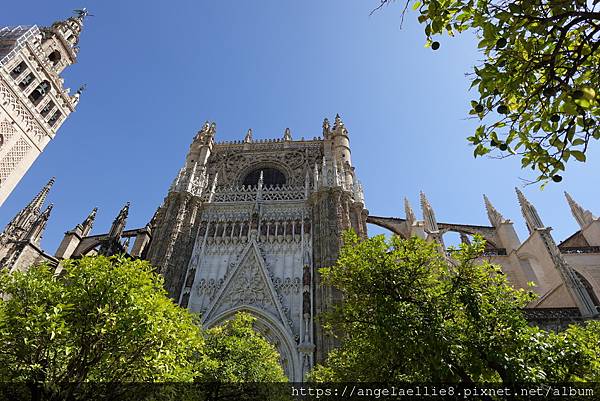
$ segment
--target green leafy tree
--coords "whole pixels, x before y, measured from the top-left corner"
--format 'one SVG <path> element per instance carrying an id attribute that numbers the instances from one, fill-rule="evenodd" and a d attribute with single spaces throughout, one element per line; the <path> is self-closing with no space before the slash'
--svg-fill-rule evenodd
<path id="1" fill-rule="evenodd" d="M 34 400 L 51 399 L 68 399 L 72 396 L 98 392 L 115 395 L 133 394 L 142 399 L 141 390 L 147 390 L 149 395 L 158 389 L 163 396 L 180 394 L 183 389 L 192 400 L 201 386 L 120 386 L 98 387 L 97 383 L 198 382 L 214 381 L 229 382 L 256 381 L 276 381 L 285 379 L 278 361 L 277 351 L 253 330 L 250 316 L 240 316 L 221 327 L 203 331 L 197 316 L 173 303 L 164 289 L 162 279 L 147 262 L 116 256 L 110 258 L 99 256 L 63 261 L 62 274 L 56 274 L 55 269 L 47 265 L 33 266 L 27 272 L 0 273 L 0 353 L 0 376 L 3 382 L 22 383 L 21 389 Z"/>
<path id="2" fill-rule="evenodd" d="M 205 339 L 206 345 L 205 354 L 213 363 L 205 365 L 199 373 L 200 380 L 212 382 L 216 381 L 229 383 L 250 382 L 285 382 L 287 379 L 279 362 L 280 356 L 275 347 L 253 329 L 254 318 L 250 315 L 245 313 L 239 313 L 232 319 L 227 321 L 221 325 L 208 329 L 205 333 Z"/>
<path id="3" fill-rule="evenodd" d="M 480 40 L 478 46 L 484 58 L 482 63 L 474 67 L 472 86 L 479 92 L 479 99 L 472 102 L 471 114 L 482 121 L 468 141 L 475 146 L 474 156 L 482 156 L 494 150 L 500 156 L 519 155 L 523 167 L 529 167 L 539 173 L 537 180 L 545 181 L 551 178 L 557 182 L 563 180 L 559 174 L 571 158 L 584 163 L 591 140 L 600 138 L 600 51 L 600 2 L 581 0 L 404 0 L 403 16 L 410 5 L 419 12 L 418 20 L 425 25 L 426 44 L 436 51 L 441 46 L 436 37 L 445 33 L 451 36 L 467 30 L 475 31 Z M 381 0 L 379 8 L 394 0 Z"/>
<path id="4" fill-rule="evenodd" d="M 0 290 L 5 296 L 0 305 L 0 374 L 6 381 L 27 383 L 31 388 L 35 397 L 49 396 L 48 393 L 61 392 L 66 398 L 84 382 L 124 382 L 193 381 L 197 362 L 202 361 L 203 337 L 195 317 L 172 302 L 166 295 L 160 276 L 153 273 L 150 265 L 146 262 L 129 260 L 123 257 L 86 257 L 79 260 L 65 260 L 63 274 L 56 275 L 53 268 L 43 265 L 30 268 L 27 272 L 1 273 Z"/>
<path id="5" fill-rule="evenodd" d="M 289 391 L 287 387 L 274 385 L 271 383 L 287 382 L 287 378 L 279 362 L 280 355 L 275 348 L 253 329 L 254 318 L 250 315 L 245 313 L 238 313 L 234 318 L 206 331 L 205 336 L 206 345 L 205 354 L 211 362 L 203 365 L 199 372 L 196 380 L 210 383 L 201 387 L 206 400 L 289 400 Z"/>
<path id="6" fill-rule="evenodd" d="M 332 333 L 340 338 L 342 345 L 328 355 L 326 362 L 313 370 L 311 378 L 317 381 L 359 381 L 462 382 L 498 382 L 587 380 L 598 375 L 599 342 L 583 344 L 598 338 L 598 324 L 585 328 L 573 328 L 564 333 L 557 334 L 529 326 L 520 310 L 534 298 L 531 292 L 513 289 L 498 267 L 478 259 L 485 246 L 483 240 L 477 238 L 472 245 L 463 245 L 448 258 L 440 252 L 439 245 L 416 238 L 405 240 L 393 236 L 388 242 L 382 235 L 362 241 L 352 232 L 344 236 L 345 245 L 335 266 L 321 270 L 325 282 L 338 288 L 343 294 L 344 302 L 323 316 L 327 327 L 336 329 Z"/>

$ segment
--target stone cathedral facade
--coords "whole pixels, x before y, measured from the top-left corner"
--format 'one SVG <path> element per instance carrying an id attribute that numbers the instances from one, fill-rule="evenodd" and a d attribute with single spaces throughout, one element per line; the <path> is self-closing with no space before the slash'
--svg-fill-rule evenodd
<path id="1" fill-rule="evenodd" d="M 351 228 L 366 236 L 366 212 L 361 188 L 352 165 L 348 132 L 338 115 L 331 128 L 327 119 L 323 125 L 323 139 L 293 140 L 288 128 L 281 140 L 253 141 L 251 129 L 243 141 L 231 143 L 214 143 L 215 125 L 206 123 L 192 143 L 184 165 L 172 185 L 162 207 L 157 211 L 147 258 L 165 277 L 167 289 L 181 305 L 201 314 L 205 325 L 213 327 L 242 309 L 257 317 L 256 327 L 278 347 L 286 374 L 298 382 L 314 363 L 314 358 L 321 359 L 333 345 L 330 338 L 315 323 L 314 311 L 323 309 L 336 300 L 334 292 L 318 285 L 317 269 L 334 263 L 341 245 L 340 238 L 343 230 Z"/>
<path id="2" fill-rule="evenodd" d="M 49 27 L 39 28 L 35 25 L 31 26 L 0 27 L 0 206 L 4 202 L 35 160 L 55 136 L 58 130 L 65 120 L 74 110 L 80 98 L 81 90 L 72 95 L 63 85 L 63 80 L 60 75 L 65 68 L 75 63 L 79 49 L 78 44 L 84 18 L 88 12 L 84 10 L 77 10 L 77 15 L 66 20 L 56 22 Z"/>
<path id="3" fill-rule="evenodd" d="M 42 251 L 39 241 L 50 216 L 51 206 L 43 208 L 54 179 L 12 220 L 0 235 L 0 264 L 11 269 L 25 269 L 33 263 L 46 261 L 59 267 L 62 259 L 85 255 L 126 253 L 132 257 L 149 260 L 165 278 L 165 285 L 172 298 L 182 306 L 201 314 L 204 326 L 218 325 L 239 311 L 247 311 L 257 318 L 255 328 L 277 347 L 286 373 L 291 380 L 301 381 L 307 371 L 336 345 L 319 324 L 318 315 L 341 298 L 336 291 L 321 284 L 318 268 L 335 264 L 340 248 L 342 231 L 352 228 L 362 237 L 367 237 L 367 223 L 378 225 L 406 238 L 415 235 L 439 243 L 444 250 L 444 235 L 449 232 L 459 233 L 465 243 L 478 233 L 488 241 L 483 257 L 499 265 L 515 287 L 526 288 L 529 281 L 535 282 L 539 298 L 526 309 L 529 320 L 553 330 L 584 319 L 598 318 L 600 290 L 600 220 L 567 194 L 567 201 L 581 229 L 558 244 L 532 204 L 517 189 L 517 198 L 530 234 L 523 242 L 518 237 L 511 223 L 484 197 L 490 223 L 482 225 L 446 223 L 439 221 L 425 195 L 421 194 L 422 219 L 418 217 L 406 200 L 404 218 L 371 216 L 366 209 L 363 191 L 351 159 L 349 131 L 337 115 L 332 125 L 325 119 L 321 137 L 294 139 L 288 128 L 278 140 L 254 140 L 250 129 L 242 141 L 216 143 L 216 125 L 207 122 L 193 139 L 181 170 L 176 174 L 163 202 L 145 227 L 128 229 L 126 225 L 130 204 L 125 204 L 108 231 L 92 234 L 96 208 L 66 235 L 54 255 Z"/>

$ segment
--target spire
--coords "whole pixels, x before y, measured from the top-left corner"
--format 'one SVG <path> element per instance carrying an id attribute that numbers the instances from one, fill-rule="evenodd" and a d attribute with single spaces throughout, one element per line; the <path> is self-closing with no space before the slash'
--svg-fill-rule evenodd
<path id="1" fill-rule="evenodd" d="M 253 139 L 252 136 L 253 136 L 253 132 L 252 129 L 248 129 L 248 130 L 244 139 L 244 142 L 247 143 L 251 143 Z"/>
<path id="2" fill-rule="evenodd" d="M 151 229 L 155 228 L 160 208 L 159 206 L 154 213 L 152 217 L 148 223 L 146 224 L 146 228 Z"/>
<path id="3" fill-rule="evenodd" d="M 413 226 L 417 220 L 413 210 L 410 204 L 408 199 L 405 196 L 404 201 L 405 214 L 406 220 L 409 226 Z"/>
<path id="4" fill-rule="evenodd" d="M 286 141 L 291 141 L 292 139 L 291 132 L 290 128 L 286 128 L 284 132 L 283 140 Z"/>
<path id="5" fill-rule="evenodd" d="M 426 229 L 431 233 L 435 233 L 439 231 L 435 214 L 431 206 L 424 193 L 421 190 L 420 195 L 421 205 Z"/>
<path id="6" fill-rule="evenodd" d="M 98 253 L 106 256 L 110 256 L 121 253 L 126 253 L 127 249 L 121 244 L 121 237 L 125 228 L 126 222 L 128 216 L 130 203 L 127 202 L 115 219 L 107 236 L 102 241 Z"/>
<path id="7" fill-rule="evenodd" d="M 53 208 L 53 204 L 50 204 L 40 215 L 35 221 L 32 225 L 27 234 L 25 238 L 33 243 L 38 244 L 44 231 Z"/>
<path id="8" fill-rule="evenodd" d="M 48 182 L 36 196 L 29 205 L 33 207 L 39 212 L 44 204 L 48 194 L 52 187 L 55 182 L 55 177 L 52 177 Z"/>
<path id="9" fill-rule="evenodd" d="M 41 209 L 46 200 L 47 196 L 55 181 L 53 176 L 49 181 L 25 208 L 24 208 L 9 222 L 0 236 L 2 241 L 13 240 L 21 240 L 23 234 L 28 232 L 41 212 Z"/>
<path id="10" fill-rule="evenodd" d="M 313 189 L 316 191 L 319 186 L 319 171 L 317 163 L 315 162 L 313 170 Z"/>
<path id="11" fill-rule="evenodd" d="M 127 202 L 120 211 L 114 221 L 108 234 L 110 238 L 116 239 L 120 239 L 121 235 L 124 230 L 129 211 L 130 203 L 131 202 Z"/>
<path id="12" fill-rule="evenodd" d="M 502 223 L 504 223 L 508 222 L 495 208 L 490 201 L 486 195 L 484 194 L 483 196 L 486 209 L 490 223 L 495 227 L 499 227 Z"/>
<path id="13" fill-rule="evenodd" d="M 97 212 L 98 208 L 96 206 L 90 213 L 87 217 L 77 228 L 80 228 L 81 232 L 81 236 L 84 237 L 88 235 L 92 228 Z"/>
<path id="14" fill-rule="evenodd" d="M 590 211 L 585 209 L 581 206 L 565 191 L 564 193 L 573 215 L 580 227 L 583 228 L 592 222 L 596 219 Z"/>
<path id="15" fill-rule="evenodd" d="M 541 229 L 545 228 L 534 206 L 527 200 L 522 192 L 517 188 L 515 188 L 522 213 L 526 221 L 527 226 L 530 233 L 534 232 L 537 229 Z"/>

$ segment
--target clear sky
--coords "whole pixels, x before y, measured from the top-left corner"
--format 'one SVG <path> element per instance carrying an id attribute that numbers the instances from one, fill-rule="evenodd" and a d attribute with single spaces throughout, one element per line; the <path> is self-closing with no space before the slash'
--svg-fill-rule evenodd
<path id="1" fill-rule="evenodd" d="M 230 1 L 51 1 L 27 0 L 2 4 L 0 25 L 36 24 L 42 27 L 70 15 L 73 8 L 87 7 L 94 16 L 87 19 L 81 39 L 79 61 L 65 72 L 65 83 L 74 90 L 84 82 L 88 86 L 79 105 L 0 210 L 0 225 L 4 225 L 53 175 L 58 179 L 48 199 L 56 205 L 41 245 L 53 254 L 64 233 L 83 220 L 94 206 L 100 207 L 93 233 L 106 232 L 124 202 L 132 201 L 128 228 L 144 226 L 161 203 L 174 176 L 181 167 L 192 138 L 205 120 L 217 121 L 217 140 L 241 140 L 248 128 L 253 128 L 255 138 L 278 138 L 288 126 L 295 138 L 319 136 L 323 118 L 340 113 L 350 133 L 353 162 L 365 189 L 367 209 L 374 215 L 404 217 L 403 197 L 407 196 L 418 213 L 419 190 L 426 192 L 440 222 L 488 224 L 481 195 L 485 192 L 503 215 L 513 220 L 523 241 L 526 231 L 513 188 L 522 185 L 520 178 L 534 178 L 532 172 L 519 170 L 519 160 L 474 159 L 465 139 L 473 130 L 477 121 L 467 120 L 470 99 L 468 73 L 479 58 L 471 35 L 442 39 L 439 51 L 424 48 L 423 28 L 411 12 L 400 29 L 400 2 L 368 16 L 378 0 Z M 598 175 L 600 164 L 599 144 L 593 143 L 587 164 L 571 165 L 561 184 L 551 184 L 542 191 L 536 184 L 523 190 L 538 209 L 545 224 L 554 227 L 555 240 L 562 240 L 578 229 L 561 192 L 566 189 L 585 207 L 600 215 Z"/>

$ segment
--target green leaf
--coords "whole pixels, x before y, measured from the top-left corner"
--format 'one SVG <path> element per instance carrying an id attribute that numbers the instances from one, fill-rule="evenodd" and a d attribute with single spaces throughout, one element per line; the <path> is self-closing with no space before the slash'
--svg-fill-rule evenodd
<path id="1" fill-rule="evenodd" d="M 570 153 L 574 158 L 580 162 L 584 162 L 586 161 L 586 157 L 584 153 L 582 151 L 574 150 L 570 150 Z"/>

